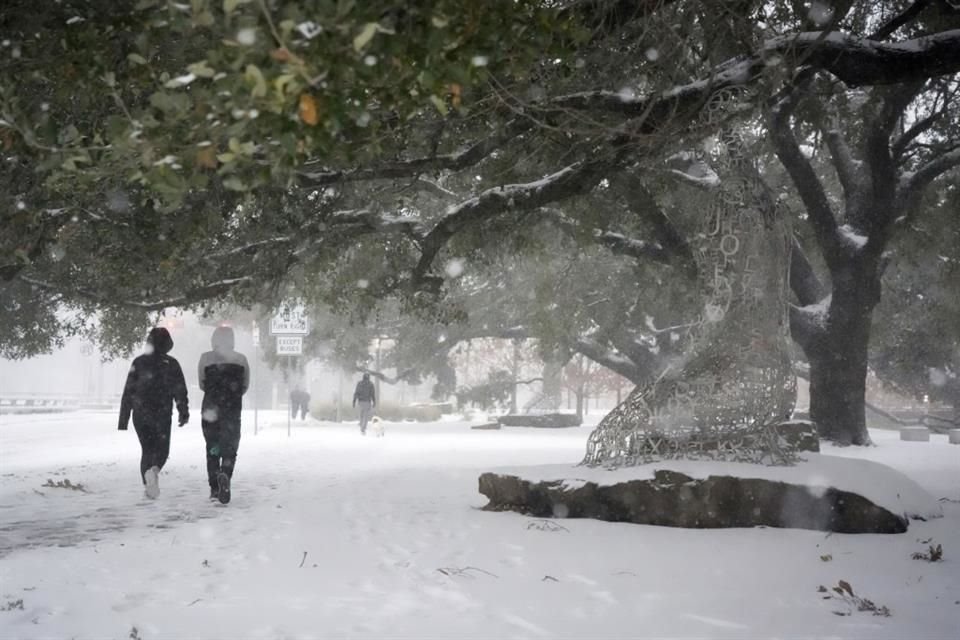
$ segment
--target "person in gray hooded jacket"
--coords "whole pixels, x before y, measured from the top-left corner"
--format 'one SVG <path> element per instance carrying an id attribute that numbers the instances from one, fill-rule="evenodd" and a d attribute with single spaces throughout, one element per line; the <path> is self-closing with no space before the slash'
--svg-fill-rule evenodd
<path id="1" fill-rule="evenodd" d="M 202 404 L 202 430 L 206 446 L 207 473 L 211 499 L 217 499 L 226 505 L 231 499 L 231 481 L 235 467 L 241 432 L 241 420 L 242 398 L 249 386 L 250 372 L 246 357 L 234 350 L 234 332 L 229 326 L 220 326 L 214 330 L 211 341 L 214 350 L 202 354 L 198 368 L 199 387 L 204 393 Z"/>

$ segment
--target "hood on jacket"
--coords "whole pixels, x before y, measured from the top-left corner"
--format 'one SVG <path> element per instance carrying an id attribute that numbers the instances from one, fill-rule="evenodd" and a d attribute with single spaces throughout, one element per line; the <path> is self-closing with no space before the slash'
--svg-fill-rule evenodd
<path id="1" fill-rule="evenodd" d="M 218 326 L 214 331 L 211 338 L 211 344 L 214 350 L 222 353 L 229 352 L 234 350 L 235 342 L 234 332 L 232 328 L 228 326 Z"/>
<path id="2" fill-rule="evenodd" d="M 162 354 L 168 353 L 172 348 L 174 344 L 169 332 L 166 328 L 160 327 L 155 327 L 149 331 L 147 339 L 147 344 L 151 345 L 155 353 Z"/>

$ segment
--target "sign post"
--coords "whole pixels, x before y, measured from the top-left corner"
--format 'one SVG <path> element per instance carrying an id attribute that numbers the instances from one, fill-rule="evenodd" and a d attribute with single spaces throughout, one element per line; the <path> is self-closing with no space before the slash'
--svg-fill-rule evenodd
<path id="1" fill-rule="evenodd" d="M 253 400 L 255 436 L 258 434 L 258 401 L 259 379 L 258 365 L 260 340 L 259 325 L 255 320 L 252 324 L 252 337 L 254 349 L 253 378 Z"/>
<path id="2" fill-rule="evenodd" d="M 287 356 L 293 358 L 301 356 L 303 351 L 303 337 L 309 333 L 309 324 L 305 309 L 302 305 L 288 302 L 282 306 L 281 310 L 271 318 L 270 327 L 270 334 L 276 337 L 276 355 L 281 356 Z M 288 439 L 291 434 L 291 414 L 292 406 L 288 404 L 287 415 Z"/>
<path id="3" fill-rule="evenodd" d="M 302 354 L 302 336 L 276 335 L 276 352 L 278 356 L 288 356 L 294 358 Z M 287 416 L 288 437 L 290 437 L 291 431 L 291 414 L 292 406 L 288 405 Z"/>

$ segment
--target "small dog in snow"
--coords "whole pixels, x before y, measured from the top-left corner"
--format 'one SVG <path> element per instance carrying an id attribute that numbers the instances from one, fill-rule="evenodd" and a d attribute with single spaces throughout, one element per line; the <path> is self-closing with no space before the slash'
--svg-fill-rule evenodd
<path id="1" fill-rule="evenodd" d="M 385 425 L 379 416 L 374 416 L 371 420 L 371 425 L 373 432 L 376 437 L 383 437 L 385 434 Z"/>

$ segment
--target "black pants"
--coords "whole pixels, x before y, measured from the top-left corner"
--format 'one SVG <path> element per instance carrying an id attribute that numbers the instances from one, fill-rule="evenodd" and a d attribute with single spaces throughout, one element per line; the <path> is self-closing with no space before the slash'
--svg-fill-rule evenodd
<path id="1" fill-rule="evenodd" d="M 162 469 L 168 459 L 170 448 L 171 423 L 159 424 L 151 422 L 139 422 L 135 420 L 134 425 L 142 450 L 140 469 L 143 482 L 145 483 L 144 473 L 154 466 Z"/>
<path id="2" fill-rule="evenodd" d="M 292 411 L 291 415 L 293 419 L 296 419 L 299 410 L 301 416 L 301 420 L 305 420 L 308 410 L 308 403 L 304 401 L 298 401 L 300 400 L 291 402 Z"/>
<path id="3" fill-rule="evenodd" d="M 230 412 L 221 410 L 217 420 L 213 422 L 202 420 L 202 430 L 206 445 L 206 461 L 209 484 L 212 490 L 218 487 L 217 475 L 221 472 L 232 478 L 240 439 L 240 411 Z"/>

